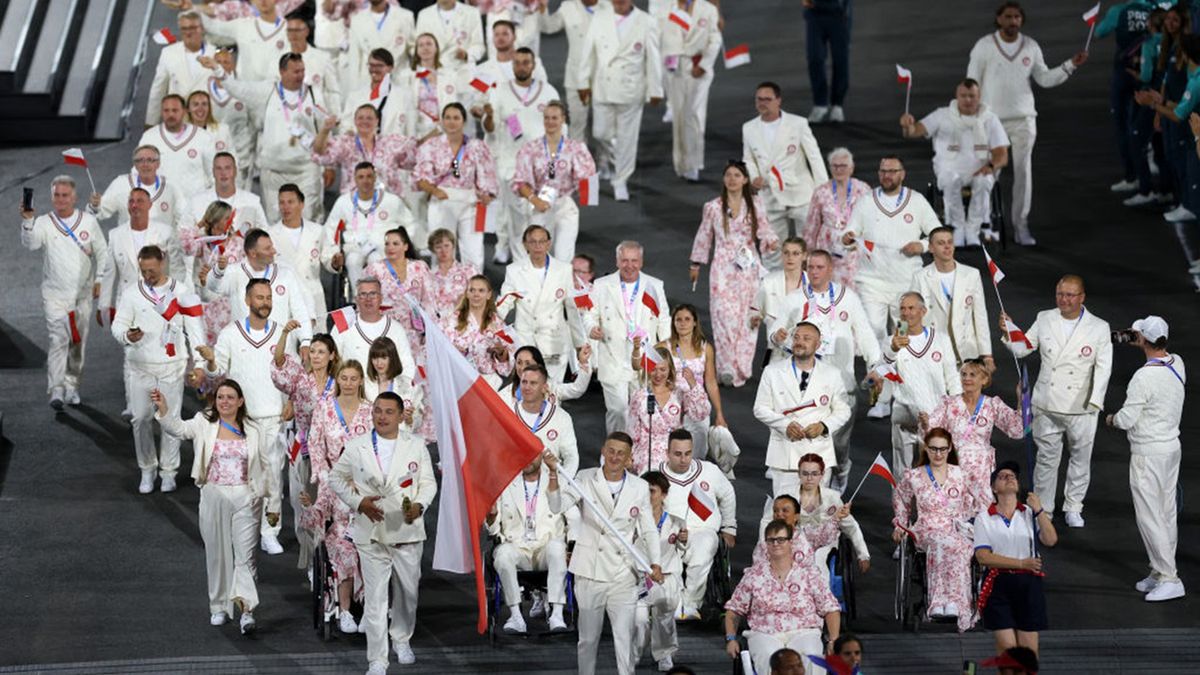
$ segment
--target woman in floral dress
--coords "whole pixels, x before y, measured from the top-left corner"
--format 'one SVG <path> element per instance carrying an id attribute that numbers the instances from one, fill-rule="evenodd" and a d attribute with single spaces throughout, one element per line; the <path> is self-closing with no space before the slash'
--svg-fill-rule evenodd
<path id="1" fill-rule="evenodd" d="M 671 353 L 664 347 L 653 347 L 660 362 L 649 372 L 647 386 L 635 388 L 630 397 L 628 431 L 632 438 L 631 470 L 637 475 L 657 467 L 666 460 L 668 437 L 671 431 L 693 421 L 707 420 L 712 410 L 707 395 L 691 369 L 682 370 L 682 379 L 678 379 Z M 655 413 L 649 414 L 647 402 L 650 395 L 655 397 Z M 640 347 L 634 350 L 634 359 L 641 359 Z"/>
<path id="2" fill-rule="evenodd" d="M 239 264 L 244 258 L 241 233 L 234 230 L 231 216 L 235 212 L 230 204 L 219 200 L 209 205 L 199 222 L 195 226 L 181 225 L 179 232 L 181 246 L 185 254 L 197 259 L 195 286 L 201 289 L 201 297 L 204 302 L 204 317 L 207 345 L 215 345 L 218 333 L 231 321 L 231 309 L 227 295 L 210 292 L 205 287 L 208 268 L 216 266 L 217 257 L 225 257 L 228 266 Z"/>
<path id="3" fill-rule="evenodd" d="M 835 282 L 856 290 L 854 280 L 858 264 L 858 250 L 845 251 L 841 243 L 841 237 L 859 198 L 870 193 L 872 187 L 866 182 L 853 178 L 854 166 L 853 156 L 847 148 L 841 147 L 835 149 L 827 156 L 832 179 L 815 189 L 808 210 L 806 226 L 802 234 L 810 250 L 823 249 L 838 257 L 835 267 Z"/>
<path id="4" fill-rule="evenodd" d="M 428 302 L 427 307 L 440 321 L 453 313 L 467 288 L 468 280 L 479 273 L 474 265 L 457 261 L 457 239 L 453 232 L 444 228 L 433 231 L 429 237 L 429 244 L 434 257 L 431 269 L 430 284 L 426 297 Z"/>
<path id="5" fill-rule="evenodd" d="M 403 198 L 412 187 L 407 184 L 410 170 L 415 166 L 417 149 L 416 139 L 398 134 L 377 134 L 380 122 L 379 112 L 374 105 L 368 103 L 357 107 L 354 116 L 354 132 L 329 138 L 338 122 L 337 117 L 329 117 L 322 126 L 313 143 L 312 160 L 322 166 L 339 168 L 341 176 L 340 193 L 347 193 L 355 189 L 354 175 L 356 166 L 362 162 L 370 162 L 375 168 L 378 180 L 384 183 L 388 192 Z"/>
<path id="6" fill-rule="evenodd" d="M 729 163 L 724 174 L 724 187 L 721 196 L 705 204 L 701 224 L 694 241 L 691 256 L 690 278 L 694 285 L 699 277 L 699 268 L 713 257 L 710 272 L 710 307 L 714 338 L 718 378 L 721 383 L 740 387 L 751 377 L 757 334 L 750 326 L 751 306 L 757 291 L 762 268 L 760 254 L 777 250 L 780 242 L 769 223 L 761 197 L 755 196 L 749 182 L 748 170 L 742 162 L 734 160 Z"/>
<path id="7" fill-rule="evenodd" d="M 799 462 L 800 488 L 797 498 L 801 505 L 796 524 L 805 535 L 814 550 L 814 561 L 821 571 L 822 577 L 828 584 L 829 572 L 827 560 L 832 548 L 838 544 L 840 533 L 846 535 L 854 549 L 860 573 L 866 573 L 870 566 L 869 560 L 870 556 L 860 526 L 850 512 L 850 506 L 843 503 L 838 493 L 830 489 L 822 489 L 820 484 L 825 470 L 825 463 L 822 457 L 814 453 L 807 453 L 801 457 Z"/>
<path id="8" fill-rule="evenodd" d="M 480 373 L 493 389 L 497 388 L 504 377 L 510 373 L 513 366 L 514 336 L 509 335 L 504 320 L 497 314 L 493 287 L 485 275 L 477 275 L 470 278 L 467 289 L 459 302 L 456 310 L 448 319 L 445 326 L 447 334 L 452 343 Z"/>

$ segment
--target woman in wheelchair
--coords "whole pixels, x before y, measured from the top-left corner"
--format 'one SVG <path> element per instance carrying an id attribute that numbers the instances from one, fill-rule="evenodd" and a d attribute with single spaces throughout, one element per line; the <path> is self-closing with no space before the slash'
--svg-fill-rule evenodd
<path id="1" fill-rule="evenodd" d="M 798 499 L 788 494 L 784 494 L 772 499 L 772 513 L 771 518 L 763 528 L 762 536 L 752 553 L 752 564 L 758 564 L 767 562 L 769 552 L 766 540 L 766 530 L 768 525 L 776 520 L 783 521 L 793 529 L 792 555 L 795 562 L 807 565 L 813 565 L 815 558 L 813 548 L 803 530 L 798 526 L 798 522 L 801 506 Z"/>
<path id="2" fill-rule="evenodd" d="M 745 636 L 758 673 L 770 672 L 770 656 L 779 649 L 789 647 L 803 654 L 825 654 L 831 652 L 833 643 L 839 636 L 841 624 L 840 605 L 814 567 L 797 562 L 793 556 L 792 544 L 795 533 L 792 526 L 782 520 L 773 520 L 766 527 L 767 560 L 753 564 L 748 568 L 725 606 L 725 637 L 727 654 L 736 659 L 741 650 L 737 631 L 743 616 L 750 627 Z M 828 642 L 823 646 L 821 636 L 822 622 L 827 630 Z"/>
<path id="3" fill-rule="evenodd" d="M 823 459 L 815 453 L 809 453 L 802 456 L 799 463 L 800 481 L 799 501 L 801 506 L 796 523 L 814 549 L 815 562 L 821 570 L 823 578 L 828 582 L 829 571 L 826 562 L 832 549 L 838 543 L 839 533 L 845 533 L 854 548 L 860 572 L 866 573 L 870 566 L 870 556 L 860 526 L 850 512 L 850 504 L 843 504 L 838 493 L 832 490 L 822 490 L 820 484 L 825 468 Z"/>
<path id="4" fill-rule="evenodd" d="M 893 540 L 898 543 L 908 536 L 913 536 L 915 545 L 927 555 L 926 571 L 929 618 L 956 618 L 959 631 L 966 631 L 973 626 L 977 618 L 971 600 L 971 571 L 972 539 L 963 531 L 978 509 L 967 475 L 958 465 L 958 458 L 950 432 L 939 427 L 926 432 L 921 448 L 921 455 L 915 467 L 906 471 L 893 492 L 894 525 Z M 912 508 L 915 501 L 917 521 L 912 523 Z"/>

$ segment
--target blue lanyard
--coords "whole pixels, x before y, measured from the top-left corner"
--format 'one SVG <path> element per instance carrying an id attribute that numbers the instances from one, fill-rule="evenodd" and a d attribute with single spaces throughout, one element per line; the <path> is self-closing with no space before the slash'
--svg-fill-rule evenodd
<path id="1" fill-rule="evenodd" d="M 380 459 L 377 440 L 377 432 L 373 429 L 371 433 L 371 437 L 373 449 L 374 454 L 381 473 L 385 473 L 382 463 Z"/>
<path id="2" fill-rule="evenodd" d="M 358 135 L 355 135 L 355 143 L 358 150 L 361 156 L 365 159 L 369 159 L 374 157 L 375 151 L 377 148 L 377 144 L 374 146 L 370 157 L 369 158 L 365 150 L 365 146 L 362 144 L 361 139 Z"/>
<path id="3" fill-rule="evenodd" d="M 660 533 L 661 529 L 669 514 L 664 509 L 664 511 L 657 522 L 657 528 Z"/>
<path id="4" fill-rule="evenodd" d="M 944 280 L 942 280 L 938 283 L 940 283 L 941 289 L 948 302 L 953 302 L 953 296 L 951 291 L 946 285 Z"/>
<path id="5" fill-rule="evenodd" d="M 973 412 L 969 420 L 970 425 L 974 425 L 974 424 L 980 412 L 982 406 L 987 396 L 980 395 Z"/>
<path id="6" fill-rule="evenodd" d="M 350 431 L 349 425 L 347 423 L 340 405 L 335 398 L 333 401 L 334 408 L 340 423 L 348 435 Z"/>
<path id="7" fill-rule="evenodd" d="M 329 394 L 334 383 L 334 378 L 331 376 L 329 376 L 326 383 L 323 391 L 319 399 L 324 399 L 328 397 Z"/>
<path id="8" fill-rule="evenodd" d="M 1147 364 L 1154 364 L 1165 367 L 1179 380 L 1181 384 L 1185 384 L 1183 378 L 1173 366 L 1167 362 L 1160 359 L 1155 358 L 1149 360 Z"/>
<path id="9" fill-rule="evenodd" d="M 250 319 L 251 318 L 247 317 L 244 322 L 245 330 L 248 336 L 250 335 L 253 329 L 251 328 Z M 264 324 L 263 332 L 269 331 L 270 326 L 270 322 L 268 319 Z"/>
<path id="10" fill-rule="evenodd" d="M 527 510 L 529 509 L 530 496 L 528 490 L 528 481 L 522 480 Z M 536 486 L 533 495 L 533 502 L 536 509 L 536 500 L 540 491 L 540 480 L 536 482 Z"/>
<path id="11" fill-rule="evenodd" d="M 157 193 L 160 183 L 160 178 L 157 174 L 155 175 L 154 188 L 155 192 Z M 135 175 L 136 185 L 140 188 L 143 184 L 140 179 L 140 176 Z"/>
<path id="12" fill-rule="evenodd" d="M 271 276 L 271 269 L 272 265 L 268 264 L 261 274 L 261 277 L 252 277 L 256 278 L 269 279 Z"/>
<path id="13" fill-rule="evenodd" d="M 384 260 L 385 264 L 389 272 L 395 281 L 400 282 L 398 275 L 390 261 Z"/>
<path id="14" fill-rule="evenodd" d="M 550 257 L 551 256 L 547 255 L 545 265 L 543 271 L 543 279 L 542 283 L 544 285 L 548 277 L 548 273 L 550 266 Z"/>
<path id="15" fill-rule="evenodd" d="M 939 484 L 933 474 L 931 466 L 927 463 L 925 466 L 927 474 L 929 478 L 932 482 L 935 488 L 940 492 L 941 488 Z"/>
<path id="16" fill-rule="evenodd" d="M 829 298 L 829 306 L 831 309 L 834 305 L 835 296 L 834 289 L 835 284 L 831 281 L 829 284 L 828 294 Z M 807 297 L 812 298 L 814 297 L 814 291 L 811 283 L 804 279 L 803 280 L 807 285 Z"/>
<path id="17" fill-rule="evenodd" d="M 462 143 L 458 150 L 452 163 L 452 169 L 454 172 L 456 178 L 460 177 L 459 172 L 462 165 L 462 161 L 465 155 L 465 152 L 468 142 L 465 136 Z"/>
<path id="18" fill-rule="evenodd" d="M 799 386 L 802 381 L 801 376 L 796 367 L 795 359 L 794 358 L 790 361 L 793 372 L 793 374 Z M 811 380 L 811 372 L 810 375 Z"/>
<path id="19" fill-rule="evenodd" d="M 371 207 L 366 213 L 371 214 L 376 210 L 380 197 L 379 190 L 373 191 Z M 357 190 L 352 193 L 352 203 L 356 211 L 360 211 L 359 206 L 358 208 L 359 200 L 358 192 Z"/>
<path id="20" fill-rule="evenodd" d="M 51 212 L 50 215 L 58 224 L 61 228 L 74 242 L 81 250 L 87 253 L 86 249 L 83 244 L 74 232 L 62 219 L 58 217 L 56 213 Z"/>
<path id="21" fill-rule="evenodd" d="M 243 432 L 229 424 L 222 419 L 219 419 L 219 424 L 227 430 L 239 437 L 244 437 L 245 435 Z"/>
<path id="22" fill-rule="evenodd" d="M 384 23 L 386 20 L 390 11 L 390 4 L 385 6 L 385 10 L 382 17 L 377 21 L 376 26 L 377 32 L 381 31 Z"/>
<path id="23" fill-rule="evenodd" d="M 901 186 L 901 188 L 896 199 L 896 203 L 895 204 L 896 208 L 899 208 L 901 204 L 905 194 L 905 188 Z M 882 188 L 877 188 L 879 196 L 883 196 L 884 194 Z"/>
<path id="24" fill-rule="evenodd" d="M 852 190 L 851 179 L 847 179 L 847 185 L 846 196 L 844 201 L 846 208 L 850 208 L 851 203 Z M 837 206 L 837 200 L 838 186 L 836 180 L 832 180 L 832 193 L 834 205 Z"/>

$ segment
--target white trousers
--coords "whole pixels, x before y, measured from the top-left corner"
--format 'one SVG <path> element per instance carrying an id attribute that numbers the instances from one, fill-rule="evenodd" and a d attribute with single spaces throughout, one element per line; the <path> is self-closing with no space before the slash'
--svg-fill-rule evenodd
<path id="1" fill-rule="evenodd" d="M 444 200 L 430 198 L 428 206 L 428 226 L 431 232 L 442 227 L 456 233 L 458 240 L 461 261 L 474 265 L 477 270 L 484 270 L 484 232 L 475 232 L 476 197 L 473 191 L 450 188 L 441 188 L 448 194 L 448 199 Z"/>
<path id="2" fill-rule="evenodd" d="M 785 647 L 793 649 L 802 656 L 806 675 L 815 675 L 819 672 L 813 663 L 802 655 L 825 653 L 821 640 L 821 630 L 816 628 L 790 632 L 775 634 L 760 633 L 752 630 L 746 630 L 743 634 L 746 638 L 756 672 L 760 674 L 771 673 L 770 659 L 774 652 Z"/>
<path id="3" fill-rule="evenodd" d="M 602 381 L 601 384 L 606 408 L 605 417 L 606 433 L 611 433 L 615 431 L 627 432 L 628 420 L 628 412 L 630 389 L 630 383 L 625 381 L 615 383 Z"/>
<path id="4" fill-rule="evenodd" d="M 264 453 L 267 460 L 268 471 L 275 472 L 271 475 L 282 478 L 285 450 L 278 437 L 282 419 L 278 416 L 271 416 L 245 420 L 247 424 L 253 426 L 257 431 L 262 444 L 260 451 Z M 273 527 L 267 523 L 265 509 L 262 516 L 260 533 L 264 535 L 278 536 L 282 526 L 282 517 Z"/>
<path id="5" fill-rule="evenodd" d="M 900 296 L 909 289 L 909 285 L 881 286 L 876 283 L 859 283 L 859 290 L 865 314 L 878 345 L 890 334 L 889 327 L 899 325 L 899 304 Z M 890 403 L 893 395 L 893 383 L 885 380 L 882 390 L 878 398 L 879 402 Z"/>
<path id="6" fill-rule="evenodd" d="M 710 571 L 717 551 L 719 534 L 716 530 L 704 527 L 689 528 L 687 545 L 683 552 L 682 559 L 687 571 L 682 600 L 684 607 L 700 609 L 702 605 Z"/>
<path id="7" fill-rule="evenodd" d="M 1181 449 L 1171 453 L 1159 455 L 1132 455 L 1130 465 L 1130 484 L 1138 529 L 1146 548 L 1153 575 L 1160 581 L 1177 581 L 1176 552 L 1178 539 L 1176 495 L 1181 459 Z"/>
<path id="8" fill-rule="evenodd" d="M 286 172 L 281 172 L 264 168 L 260 169 L 260 180 L 262 191 L 262 203 L 268 222 L 272 223 L 280 221 L 278 205 L 278 193 L 281 186 L 288 183 L 295 183 L 305 195 L 303 218 L 318 222 L 324 222 L 324 187 L 322 179 L 322 168 L 310 162 Z"/>
<path id="9" fill-rule="evenodd" d="M 612 183 L 617 184 L 625 184 L 632 175 L 636 165 L 639 135 L 644 104 L 640 102 L 628 104 L 593 103 L 593 131 L 596 141 L 598 166 L 612 165 L 613 171 Z"/>
<path id="10" fill-rule="evenodd" d="M 47 367 L 48 382 L 47 393 L 52 393 L 55 388 L 62 388 L 69 391 L 79 389 L 85 358 L 85 347 L 90 326 L 93 319 L 92 314 L 93 302 L 89 288 L 76 299 L 44 299 L 43 303 L 48 334 Z M 78 342 L 73 342 L 67 320 L 70 311 L 75 311 L 75 326 L 80 338 Z"/>
<path id="11" fill-rule="evenodd" d="M 780 204 L 771 191 L 765 190 L 760 193 L 764 195 L 764 204 L 767 210 L 767 217 L 780 242 L 794 234 L 799 235 L 806 226 L 808 204 L 796 206 L 787 206 Z M 767 253 L 762 255 L 762 263 L 769 270 L 782 269 L 781 245 L 776 251 Z M 765 176 L 764 180 L 773 180 L 772 176 Z"/>
<path id="12" fill-rule="evenodd" d="M 566 601 L 565 584 L 567 568 L 566 546 L 564 541 L 549 541 L 544 547 L 534 550 L 528 549 L 509 543 L 503 543 L 496 547 L 493 556 L 493 564 L 501 581 L 505 604 L 509 607 L 519 606 L 521 599 L 521 588 L 518 581 L 518 571 L 547 571 L 547 601 L 552 604 L 564 605 Z"/>
<path id="13" fill-rule="evenodd" d="M 299 455 L 295 463 L 289 463 L 288 471 L 289 485 L 289 498 L 293 511 L 293 531 L 298 543 L 298 554 L 297 569 L 306 570 L 311 565 L 318 538 L 317 534 L 301 525 L 301 515 L 306 508 L 299 501 L 299 494 L 305 490 L 310 481 L 311 465 L 308 456 Z"/>
<path id="14" fill-rule="evenodd" d="M 918 416 L 920 411 L 905 404 L 893 404 L 891 419 L 892 459 L 892 466 L 902 473 L 904 469 L 911 468 L 913 464 L 921 438 L 918 428 Z"/>
<path id="15" fill-rule="evenodd" d="M 495 226 L 496 242 L 494 251 L 498 252 L 508 248 L 512 261 L 525 260 L 528 256 L 523 244 L 522 235 L 528 217 L 521 213 L 522 203 L 526 201 L 506 187 L 511 185 L 512 175 L 506 178 L 502 176 L 498 178 L 501 189 L 497 198 L 498 204 Z"/>
<path id="16" fill-rule="evenodd" d="M 246 485 L 230 486 L 204 484 L 200 489 L 199 526 L 205 549 L 210 614 L 223 612 L 233 617 L 233 600 L 241 599 L 246 610 L 253 611 L 259 601 L 255 583 L 256 573 L 255 550 L 259 540 L 258 524 L 262 503 Z"/>
<path id="17" fill-rule="evenodd" d="M 689 171 L 703 169 L 704 161 L 706 110 L 713 77 L 711 70 L 699 78 L 693 77 L 691 70 L 691 60 L 685 57 L 680 59 L 679 66 L 675 71 L 665 73 L 666 95 L 672 111 L 673 145 L 673 163 L 676 174 L 681 175 Z"/>
<path id="18" fill-rule="evenodd" d="M 588 138 L 587 126 L 589 118 L 590 106 L 582 102 L 578 94 L 579 90 L 566 88 L 564 92 L 569 115 L 568 136 L 574 140 L 587 142 Z"/>
<path id="19" fill-rule="evenodd" d="M 834 482 L 844 486 L 848 478 L 852 465 L 850 454 L 850 441 L 859 407 L 858 397 L 855 388 L 848 389 L 850 409 L 850 417 L 832 436 L 837 464 L 833 472 L 836 479 Z"/>
<path id="20" fill-rule="evenodd" d="M 1096 413 L 1066 414 L 1051 412 L 1038 408 L 1033 416 L 1032 434 L 1038 449 L 1038 455 L 1035 470 L 1035 490 L 1047 511 L 1053 513 L 1056 503 L 1058 470 L 1063 450 L 1065 436 L 1071 451 L 1064 488 L 1063 512 L 1077 512 L 1083 511 L 1083 503 L 1090 481 L 1090 462 L 1098 417 Z"/>
<path id="21" fill-rule="evenodd" d="M 1037 133 L 1036 118 L 1031 116 L 1004 120 L 1000 120 L 1012 144 L 1009 150 L 1010 164 L 1013 174 L 1013 189 L 1010 214 L 1015 231 L 1027 231 L 1032 199 L 1032 155 Z"/>
<path id="22" fill-rule="evenodd" d="M 132 429 L 135 451 L 139 468 L 143 471 L 159 471 L 161 477 L 174 477 L 178 470 L 180 462 L 180 440 L 160 430 L 158 447 L 155 446 L 154 430 L 156 409 L 150 397 L 152 391 L 157 387 L 166 399 L 169 415 L 179 417 L 183 390 L 183 382 L 180 366 L 173 364 L 161 366 L 149 365 L 144 367 L 126 362 L 125 368 L 128 373 L 127 379 L 129 404 L 132 415 Z"/>
<path id="23" fill-rule="evenodd" d="M 944 218 L 946 223 L 962 231 L 968 243 L 977 242 L 982 223 L 990 220 L 991 204 L 991 190 L 995 183 L 995 174 L 974 175 L 949 169 L 937 174 L 938 187 L 943 192 Z M 968 185 L 971 189 L 971 196 L 965 213 L 961 196 L 961 190 Z"/>
<path id="24" fill-rule="evenodd" d="M 710 419 L 694 420 L 685 417 L 683 424 L 683 428 L 690 432 L 693 438 L 693 454 L 695 459 L 702 460 L 707 459 L 708 450 L 707 443 L 708 441 L 707 436 L 710 425 Z"/>
<path id="25" fill-rule="evenodd" d="M 561 261 L 569 263 L 574 258 L 580 223 L 580 212 L 574 198 L 567 195 L 558 197 L 547 212 L 543 213 L 534 212 L 526 216 L 520 228 L 522 234 L 527 225 L 536 224 L 545 227 L 551 234 L 552 249 L 551 255 Z M 522 245 L 522 259 L 527 256 Z"/>
<path id="26" fill-rule="evenodd" d="M 389 638 L 395 644 L 408 644 L 414 631 L 418 598 L 423 542 L 391 546 L 378 543 L 357 544 L 364 585 L 364 607 L 362 621 L 366 625 L 367 655 L 368 663 L 388 663 Z M 390 586 L 392 593 L 391 608 L 388 603 Z M 390 629 L 388 625 L 389 613 L 391 622 Z"/>
<path id="27" fill-rule="evenodd" d="M 676 574 L 665 574 L 663 584 L 653 584 L 646 596 L 639 599 L 636 608 L 634 651 L 634 664 L 640 661 L 648 642 L 653 660 L 659 661 L 674 654 L 678 649 L 678 640 L 674 612 L 679 603 L 680 593 L 680 580 Z"/>
<path id="28" fill-rule="evenodd" d="M 578 610 L 577 626 L 579 635 L 577 651 L 578 671 L 581 675 L 595 675 L 597 652 L 606 613 L 611 626 L 618 674 L 633 675 L 636 663 L 634 645 L 637 596 L 636 579 L 632 570 L 624 570 L 620 577 L 612 581 L 602 581 L 576 576 L 576 595 Z"/>

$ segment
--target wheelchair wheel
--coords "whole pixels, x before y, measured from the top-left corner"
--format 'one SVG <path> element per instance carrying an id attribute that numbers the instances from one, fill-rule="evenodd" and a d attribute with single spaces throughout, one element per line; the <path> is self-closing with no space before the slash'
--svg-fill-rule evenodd
<path id="1" fill-rule="evenodd" d="M 906 538 L 899 543 L 899 552 L 894 593 L 894 617 L 901 625 L 902 629 L 907 629 L 908 621 L 907 611 L 908 603 L 908 567 L 909 563 Z"/>
<path id="2" fill-rule="evenodd" d="M 908 612 L 910 619 L 912 632 L 916 633 L 920 631 L 924 618 L 926 601 L 926 558 L 924 553 L 916 549 L 915 543 L 909 545 L 909 554 L 911 558 L 909 579 Z"/>
<path id="3" fill-rule="evenodd" d="M 487 625 L 489 646 L 496 647 L 497 639 L 497 618 L 502 590 L 500 586 L 499 578 L 491 562 L 491 554 L 490 551 L 485 560 L 485 591 L 488 600 L 487 609 Z"/>
<path id="4" fill-rule="evenodd" d="M 718 547 L 711 567 L 703 601 L 702 616 L 707 612 L 711 612 L 711 616 L 707 617 L 717 621 L 721 620 L 724 614 L 724 604 L 732 595 L 733 589 L 732 574 L 729 551 L 722 539 L 718 538 Z"/>
<path id="5" fill-rule="evenodd" d="M 313 607 L 313 627 L 324 642 L 332 639 L 333 629 L 333 619 L 330 613 L 331 602 L 336 606 L 336 585 L 332 582 L 333 570 L 324 541 L 320 541 L 314 552 L 313 565 L 312 601 Z"/>
<path id="6" fill-rule="evenodd" d="M 837 551 L 838 573 L 842 580 L 843 602 L 846 608 L 842 620 L 846 625 L 857 616 L 856 608 L 855 583 L 855 577 L 857 573 L 857 561 L 851 543 L 844 536 L 839 543 Z"/>
<path id="7" fill-rule="evenodd" d="M 1001 183 L 998 179 L 993 185 L 991 199 L 991 212 L 990 217 L 992 228 L 998 233 L 1001 249 L 1005 251 L 1007 244 L 1007 233 L 1008 221 L 1001 187 Z"/>

